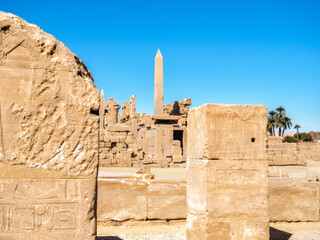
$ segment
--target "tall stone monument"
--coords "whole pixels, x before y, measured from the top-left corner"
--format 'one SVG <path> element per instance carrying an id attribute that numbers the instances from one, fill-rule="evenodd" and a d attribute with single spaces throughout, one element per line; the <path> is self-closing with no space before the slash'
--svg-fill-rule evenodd
<path id="1" fill-rule="evenodd" d="M 163 58 L 159 49 L 156 55 L 155 60 L 154 87 L 154 115 L 163 115 Z"/>
<path id="2" fill-rule="evenodd" d="M 95 215 L 96 182 L 98 161 L 99 105 L 99 91 L 93 81 L 92 76 L 80 59 L 75 55 L 62 43 L 58 41 L 51 35 L 44 32 L 37 26 L 29 23 L 14 15 L 0 12 L 0 239 L 51 239 L 95 239 L 96 230 Z"/>
<path id="3" fill-rule="evenodd" d="M 233 240 L 269 240 L 268 189 L 268 166 L 266 148 L 266 138 L 267 108 L 263 106 L 231 105 L 206 104 L 199 107 L 191 109 L 188 116 L 188 156 L 187 169 L 188 173 L 187 186 L 187 203 L 188 207 L 187 226 L 187 240 L 210 240 L 214 239 Z"/>

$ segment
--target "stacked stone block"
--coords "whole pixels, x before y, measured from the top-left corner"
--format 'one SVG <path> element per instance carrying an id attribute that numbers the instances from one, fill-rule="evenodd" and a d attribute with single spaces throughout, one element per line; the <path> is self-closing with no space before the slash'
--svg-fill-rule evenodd
<path id="1" fill-rule="evenodd" d="M 282 138 L 278 137 L 269 137 L 268 139 L 268 143 L 267 148 L 269 165 L 271 166 L 278 165 L 276 166 L 283 165 L 306 165 L 307 161 L 306 163 L 307 158 L 306 153 L 302 153 L 300 150 L 300 144 L 292 143 L 282 143 Z"/>
<path id="2" fill-rule="evenodd" d="M 138 153 L 138 149 L 137 145 L 134 140 L 133 136 L 133 132 L 132 132 L 130 127 L 126 126 L 119 126 L 115 125 L 108 127 L 100 133 L 100 149 L 99 147 L 100 155 L 100 166 L 105 167 L 113 166 L 122 167 L 131 167 L 137 163 L 137 159 L 139 159 Z"/>
<path id="3" fill-rule="evenodd" d="M 188 156 L 187 169 L 188 173 L 187 184 L 187 239 L 208 239 L 241 240 L 245 239 L 256 240 L 269 240 L 268 180 L 268 166 L 266 150 L 266 138 L 267 108 L 263 106 L 252 106 L 207 104 L 190 110 L 188 120 Z"/>

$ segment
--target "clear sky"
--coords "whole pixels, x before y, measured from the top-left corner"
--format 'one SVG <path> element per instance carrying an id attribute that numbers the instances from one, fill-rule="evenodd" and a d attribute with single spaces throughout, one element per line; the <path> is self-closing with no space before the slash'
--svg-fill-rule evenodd
<path id="1" fill-rule="evenodd" d="M 286 108 L 288 116 L 292 118 L 292 123 L 302 125 L 302 131 L 320 131 L 320 1 L 304 0 L 232 1 L 182 1 L 168 0 L 154 1 L 150 0 L 142 1 L 137 0 L 125 1 L 120 0 L 90 1 L 1 1 L 0 10 L 18 15 L 27 21 L 38 25 L 45 31 L 51 34 L 64 43 L 77 55 L 81 58 L 91 72 L 99 89 L 103 89 L 107 98 L 113 97 L 122 105 L 132 94 L 136 94 L 137 112 L 153 113 L 154 57 L 159 47 L 164 58 L 164 104 L 189 97 L 193 100 L 192 108 L 206 103 L 220 103 L 265 105 L 271 110 L 281 105 Z"/>

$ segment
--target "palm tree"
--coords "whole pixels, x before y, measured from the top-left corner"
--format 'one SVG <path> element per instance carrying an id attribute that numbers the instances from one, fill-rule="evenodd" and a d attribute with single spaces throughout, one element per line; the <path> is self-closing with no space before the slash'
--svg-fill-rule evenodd
<path id="1" fill-rule="evenodd" d="M 301 126 L 297 124 L 293 127 L 296 129 L 297 129 L 297 143 L 299 143 L 299 128 L 301 128 Z"/>
<path id="2" fill-rule="evenodd" d="M 276 107 L 276 112 L 278 112 L 278 115 L 276 119 L 277 121 L 276 120 L 276 125 L 279 129 L 279 136 L 281 136 L 281 131 L 282 133 L 281 129 L 285 127 L 283 123 L 284 123 L 284 119 L 283 118 L 285 117 L 286 111 L 284 107 L 280 106 L 277 109 Z"/>
<path id="3" fill-rule="evenodd" d="M 290 129 L 292 125 L 291 119 L 289 117 L 285 116 L 283 119 L 283 126 L 282 137 L 284 136 L 284 132 L 286 129 Z"/>
<path id="4" fill-rule="evenodd" d="M 269 113 L 268 120 L 268 124 L 267 128 L 268 130 L 271 134 L 273 137 L 275 134 L 276 121 L 276 117 L 277 113 L 274 111 L 270 111 Z"/>

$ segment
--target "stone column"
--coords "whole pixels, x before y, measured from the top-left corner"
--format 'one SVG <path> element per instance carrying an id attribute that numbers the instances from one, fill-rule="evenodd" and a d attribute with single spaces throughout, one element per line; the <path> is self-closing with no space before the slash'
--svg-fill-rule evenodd
<path id="1" fill-rule="evenodd" d="M 188 173 L 187 186 L 187 203 L 188 207 L 187 226 L 187 240 L 207 239 L 242 240 L 269 240 L 268 182 L 268 165 L 266 151 L 266 138 L 267 108 L 263 106 L 229 105 L 207 104 L 190 110 L 188 118 L 188 156 L 187 169 Z"/>
<path id="2" fill-rule="evenodd" d="M 154 89 L 154 115 L 163 115 L 163 58 L 159 49 L 158 51 L 155 58 L 155 62 Z"/>
<path id="3" fill-rule="evenodd" d="M 130 109 L 129 107 L 130 118 L 131 118 L 135 117 L 136 105 L 136 100 L 135 95 L 132 95 L 130 98 Z"/>

